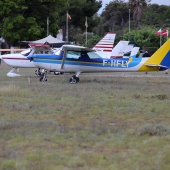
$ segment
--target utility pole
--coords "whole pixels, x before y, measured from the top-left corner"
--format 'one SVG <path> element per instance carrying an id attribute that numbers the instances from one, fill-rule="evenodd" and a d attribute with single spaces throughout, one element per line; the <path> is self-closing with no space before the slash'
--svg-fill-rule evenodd
<path id="1" fill-rule="evenodd" d="M 130 32 L 130 12 L 131 10 L 129 8 L 129 34 Z"/>
<path id="2" fill-rule="evenodd" d="M 88 25 L 87 20 L 87 16 L 85 20 L 86 33 L 86 47 L 87 45 L 87 29 Z"/>
<path id="3" fill-rule="evenodd" d="M 47 17 L 47 37 L 49 34 L 49 17 Z"/>

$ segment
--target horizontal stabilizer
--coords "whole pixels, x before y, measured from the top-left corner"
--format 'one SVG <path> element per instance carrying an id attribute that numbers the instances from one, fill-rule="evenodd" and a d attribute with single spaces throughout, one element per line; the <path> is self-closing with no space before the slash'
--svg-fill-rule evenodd
<path id="1" fill-rule="evenodd" d="M 170 69 L 166 66 L 154 64 L 146 64 L 146 66 L 151 67 L 159 67 L 160 69 L 160 67 L 168 69 Z"/>

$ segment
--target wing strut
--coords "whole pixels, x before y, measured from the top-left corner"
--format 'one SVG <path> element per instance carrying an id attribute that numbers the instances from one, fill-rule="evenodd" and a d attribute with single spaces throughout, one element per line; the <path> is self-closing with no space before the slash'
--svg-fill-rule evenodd
<path id="1" fill-rule="evenodd" d="M 64 68 L 64 64 L 66 59 L 67 49 L 68 48 L 64 47 L 64 52 L 62 61 L 61 68 L 62 70 Z"/>

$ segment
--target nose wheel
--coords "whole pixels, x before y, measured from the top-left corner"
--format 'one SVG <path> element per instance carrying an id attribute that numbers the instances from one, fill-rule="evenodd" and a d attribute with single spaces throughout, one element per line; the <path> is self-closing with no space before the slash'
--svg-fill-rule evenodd
<path id="1" fill-rule="evenodd" d="M 76 75 L 74 75 L 70 78 L 69 82 L 72 84 L 74 84 L 79 82 L 79 77 L 76 77 Z"/>
<path id="2" fill-rule="evenodd" d="M 36 71 L 35 69 L 35 73 L 37 76 L 41 76 L 41 72 L 39 67 Z"/>

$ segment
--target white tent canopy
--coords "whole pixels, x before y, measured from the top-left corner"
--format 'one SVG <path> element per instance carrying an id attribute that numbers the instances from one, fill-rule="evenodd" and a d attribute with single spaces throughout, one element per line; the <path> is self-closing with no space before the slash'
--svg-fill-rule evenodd
<path id="1" fill-rule="evenodd" d="M 30 42 L 31 43 L 38 43 L 43 44 L 47 43 L 51 44 L 64 43 L 66 42 L 64 41 L 63 41 L 54 37 L 50 35 L 46 37 L 45 38 L 34 41 Z"/>

